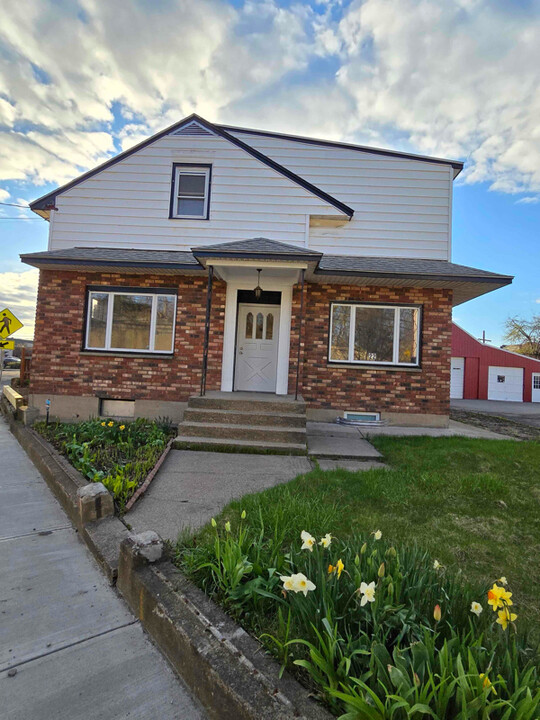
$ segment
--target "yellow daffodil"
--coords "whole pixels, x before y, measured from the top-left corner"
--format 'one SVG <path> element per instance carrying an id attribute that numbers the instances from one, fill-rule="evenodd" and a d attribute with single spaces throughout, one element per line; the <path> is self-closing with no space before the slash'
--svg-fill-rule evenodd
<path id="1" fill-rule="evenodd" d="M 106 425 L 105 421 L 104 423 L 103 421 L 101 424 L 102 427 L 105 427 Z"/>
<path id="2" fill-rule="evenodd" d="M 312 552 L 313 548 L 316 544 L 315 538 L 306 531 L 301 531 L 301 538 L 303 542 L 301 549 L 306 549 Z"/>
<path id="3" fill-rule="evenodd" d="M 306 597 L 308 592 L 316 589 L 315 584 L 310 581 L 303 573 L 299 573 L 288 576 L 280 576 L 284 589 L 297 593 L 302 592 Z"/>
<path id="4" fill-rule="evenodd" d="M 225 524 L 225 528 L 226 532 L 231 532 L 231 525 L 230 521 L 227 521 Z"/>
<path id="5" fill-rule="evenodd" d="M 475 614 L 479 617 L 483 610 L 482 605 L 476 601 L 472 601 L 470 611 Z"/>
<path id="6" fill-rule="evenodd" d="M 439 604 L 436 604 L 434 608 L 433 615 L 434 618 L 437 623 L 441 620 L 441 608 Z"/>
<path id="7" fill-rule="evenodd" d="M 338 578 L 339 578 L 344 568 L 344 565 L 341 559 L 339 559 L 336 565 L 329 564 L 328 569 L 328 574 L 331 574 L 336 573 Z"/>
<path id="8" fill-rule="evenodd" d="M 511 599 L 512 593 L 503 589 L 505 588 L 494 583 L 492 587 L 488 592 L 488 604 L 492 606 L 493 611 L 503 607 L 506 605 L 510 606 L 514 604 Z"/>
<path id="9" fill-rule="evenodd" d="M 433 568 L 436 570 L 443 568 L 443 565 L 436 559 L 435 559 L 433 564 Z"/>
<path id="10" fill-rule="evenodd" d="M 513 613 L 506 607 L 502 610 L 498 611 L 498 618 L 496 622 L 501 625 L 503 630 L 506 630 L 509 622 L 514 622 L 517 618 L 517 614 Z"/>
<path id="11" fill-rule="evenodd" d="M 360 604 L 361 606 L 365 606 L 369 602 L 371 603 L 375 601 L 375 582 L 373 581 L 369 584 L 362 582 L 360 586 L 359 591 L 362 596 Z"/>
<path id="12" fill-rule="evenodd" d="M 376 530 L 371 533 L 376 541 L 380 540 L 382 537 L 382 533 L 380 530 Z"/>
<path id="13" fill-rule="evenodd" d="M 320 540 L 319 545 L 323 546 L 324 548 L 328 548 L 331 544 L 332 540 L 332 537 L 330 533 L 328 533 Z"/>
<path id="14" fill-rule="evenodd" d="M 121 431 L 125 429 L 125 425 L 120 425 L 119 429 L 121 430 Z"/>
<path id="15" fill-rule="evenodd" d="M 483 689 L 485 690 L 489 693 L 491 690 L 496 695 L 497 693 L 491 682 L 486 674 L 482 673 L 481 672 L 479 676 L 483 681 Z"/>
<path id="16" fill-rule="evenodd" d="M 108 427 L 113 427 L 114 424 L 111 420 L 108 424 Z"/>

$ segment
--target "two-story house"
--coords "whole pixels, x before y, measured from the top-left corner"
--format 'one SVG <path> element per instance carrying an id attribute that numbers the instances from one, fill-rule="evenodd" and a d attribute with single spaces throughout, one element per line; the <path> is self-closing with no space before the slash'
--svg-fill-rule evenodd
<path id="1" fill-rule="evenodd" d="M 31 208 L 50 223 L 48 251 L 22 255 L 23 262 L 41 269 L 31 385 L 32 404 L 42 409 L 48 397 L 53 415 L 66 418 L 102 415 L 181 417 L 190 396 L 245 391 L 303 397 L 309 418 L 328 420 L 349 411 L 376 413 L 394 423 L 443 425 L 448 424 L 452 307 L 511 282 L 509 277 L 451 263 L 452 185 L 463 163 L 342 143 L 214 124 L 194 114 L 32 203 Z"/>

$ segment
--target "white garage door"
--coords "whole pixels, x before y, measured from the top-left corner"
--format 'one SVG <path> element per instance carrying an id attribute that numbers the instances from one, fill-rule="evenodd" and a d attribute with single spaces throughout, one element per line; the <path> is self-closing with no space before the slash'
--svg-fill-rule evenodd
<path id="1" fill-rule="evenodd" d="M 532 402 L 540 402 L 540 373 L 532 373 L 532 396 L 531 398 Z"/>
<path id="2" fill-rule="evenodd" d="M 509 401 L 516 401 L 521 402 L 523 399 L 523 368 L 490 366 L 488 376 L 488 399 L 492 400 Z"/>
<path id="3" fill-rule="evenodd" d="M 457 399 L 463 399 L 464 379 L 465 357 L 451 357 L 451 373 L 450 394 L 450 398 Z"/>

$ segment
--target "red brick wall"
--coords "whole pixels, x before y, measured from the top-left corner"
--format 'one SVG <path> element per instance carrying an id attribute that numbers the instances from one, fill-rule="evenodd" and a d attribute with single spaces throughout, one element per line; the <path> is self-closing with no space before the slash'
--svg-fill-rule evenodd
<path id="1" fill-rule="evenodd" d="M 300 369 L 300 391 L 310 407 L 374 411 L 449 414 L 449 402 L 452 292 L 443 290 L 404 288 L 360 287 L 341 285 L 307 284 L 305 290 L 305 320 Z M 413 303 L 422 305 L 421 370 L 406 370 L 364 366 L 339 366 L 328 364 L 329 308 L 330 301 L 364 301 L 390 303 Z M 301 292 L 296 287 L 293 299 L 289 392 L 294 392 L 298 343 L 298 322 Z"/>
<path id="2" fill-rule="evenodd" d="M 91 396 L 97 395 L 119 399 L 150 399 L 174 401 L 184 401 L 199 391 L 203 349 L 207 280 L 201 277 L 150 275 L 129 275 L 109 273 L 82 273 L 45 270 L 40 273 L 31 383 L 31 393 L 42 393 Z M 130 286 L 143 288 L 156 287 L 178 288 L 178 297 L 174 354 L 170 357 L 136 357 L 81 353 L 85 320 L 84 315 L 86 285 Z M 219 389 L 221 381 L 221 367 L 225 293 L 225 284 L 217 281 L 214 285 L 207 381 L 207 389 Z"/>

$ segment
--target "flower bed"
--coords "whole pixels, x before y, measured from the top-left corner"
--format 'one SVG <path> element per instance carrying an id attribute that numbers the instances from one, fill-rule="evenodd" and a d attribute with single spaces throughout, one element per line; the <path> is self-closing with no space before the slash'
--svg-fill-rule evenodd
<path id="1" fill-rule="evenodd" d="M 74 467 L 92 482 L 101 482 L 113 494 L 118 511 L 122 513 L 128 500 L 143 482 L 158 460 L 168 441 L 176 432 L 171 423 L 138 419 L 132 422 L 119 422 L 111 420 L 92 420 L 76 424 L 39 422 L 34 425 L 34 429 L 50 442 L 57 450 L 66 456 Z"/>
<path id="2" fill-rule="evenodd" d="M 538 680 L 538 656 L 530 646 L 505 577 L 485 587 L 467 581 L 458 570 L 454 572 L 416 546 L 394 546 L 384 540 L 380 531 L 353 534 L 345 541 L 321 532 L 316 536 L 305 530 L 297 530 L 297 541 L 286 540 L 289 530 L 277 509 L 274 527 L 264 527 L 262 509 L 258 517 L 247 518 L 244 511 L 237 523 L 213 524 L 196 537 L 178 544 L 176 563 L 266 645 L 286 666 L 297 671 L 334 713 L 344 719 L 397 720 L 426 717 L 448 720 L 457 718 L 534 720 L 540 713 L 540 690 Z M 314 524 L 319 526 L 325 509 L 313 507 Z"/>

